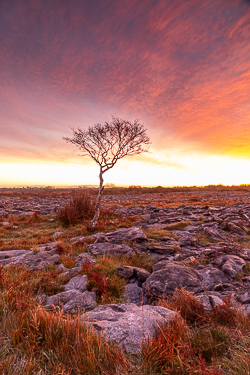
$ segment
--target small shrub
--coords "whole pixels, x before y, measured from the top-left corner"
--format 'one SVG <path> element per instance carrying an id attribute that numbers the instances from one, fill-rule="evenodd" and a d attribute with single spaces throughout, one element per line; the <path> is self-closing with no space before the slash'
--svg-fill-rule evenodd
<path id="1" fill-rule="evenodd" d="M 156 260 L 149 255 L 144 253 L 144 254 L 139 253 L 139 254 L 132 255 L 128 258 L 125 260 L 126 264 L 132 266 L 141 268 L 145 269 L 150 272 L 152 272 L 152 267 Z"/>
<path id="2" fill-rule="evenodd" d="M 117 266 L 111 258 L 104 258 L 101 260 L 99 260 L 100 263 L 93 264 L 87 261 L 83 265 L 80 273 L 87 275 L 88 279 L 88 289 L 96 292 L 97 298 L 97 302 L 102 304 L 111 303 L 123 302 L 123 294 L 125 283 L 124 279 L 115 274 Z"/>
<path id="3" fill-rule="evenodd" d="M 70 199 L 70 201 L 65 207 L 58 210 L 57 213 L 57 219 L 64 225 L 73 225 L 77 223 L 79 221 L 85 219 L 91 219 L 94 214 L 94 203 L 89 194 L 88 194 L 83 191 L 81 191 L 77 193 Z"/>
<path id="4" fill-rule="evenodd" d="M 184 321 L 178 316 L 168 324 L 158 329 L 157 334 L 154 339 L 149 340 L 145 340 L 142 349 L 143 362 L 142 369 L 145 369 L 147 374 L 191 374 L 190 370 L 192 369 L 192 358 L 196 351 L 190 347 L 189 340 L 189 335 L 188 328 Z"/>
<path id="5" fill-rule="evenodd" d="M 158 304 L 171 310 L 177 310 L 180 314 L 182 318 L 186 320 L 190 324 L 203 324 L 207 319 L 207 315 L 203 307 L 196 297 L 192 293 L 187 291 L 183 288 L 179 290 L 177 288 L 172 298 L 169 298 L 165 300 L 160 300 Z"/>
<path id="6" fill-rule="evenodd" d="M 222 357 L 228 348 L 230 343 L 230 339 L 227 330 L 223 327 L 219 327 L 213 326 L 215 327 L 209 327 L 205 329 L 201 330 L 196 330 L 191 339 L 191 343 L 192 347 L 197 348 L 199 352 L 203 359 L 208 363 L 212 363 L 212 359 L 215 358 Z"/>
<path id="7" fill-rule="evenodd" d="M 232 305 L 231 300 L 231 296 L 227 296 L 227 297 L 223 299 L 224 304 L 218 306 L 213 310 L 212 315 L 212 319 L 216 322 L 220 324 L 230 326 L 228 327 L 233 327 L 237 326 L 238 322 L 238 313 L 235 307 Z"/>

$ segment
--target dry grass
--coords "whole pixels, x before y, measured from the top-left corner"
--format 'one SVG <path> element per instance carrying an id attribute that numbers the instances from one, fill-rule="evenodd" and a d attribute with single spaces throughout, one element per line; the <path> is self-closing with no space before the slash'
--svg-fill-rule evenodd
<path id="1" fill-rule="evenodd" d="M 170 237 L 174 239 L 178 239 L 179 238 L 175 235 L 169 230 L 167 228 L 163 229 L 153 228 L 149 228 L 147 229 L 143 228 L 143 231 L 147 238 L 149 238 L 159 240 L 159 238 L 165 236 Z"/>
<path id="2" fill-rule="evenodd" d="M 57 218 L 64 226 L 73 225 L 82 220 L 86 219 L 90 220 L 94 215 L 94 203 L 89 194 L 83 191 L 81 191 L 73 195 L 70 200 L 69 203 L 62 208 L 57 211 Z"/>
<path id="3" fill-rule="evenodd" d="M 166 226 L 166 230 L 184 230 L 186 226 L 191 225 L 192 225 L 192 222 L 190 221 L 183 221 L 181 222 L 170 224 Z"/>
<path id="4" fill-rule="evenodd" d="M 0 373 L 4 375 L 79 375 L 83 374 L 130 375 L 196 374 L 201 375 L 237 375 L 250 374 L 250 318 L 234 308 L 229 300 L 208 315 L 194 296 L 184 290 L 177 291 L 172 298 L 159 301 L 160 305 L 176 311 L 180 314 L 171 324 L 161 328 L 153 339 L 144 342 L 142 354 L 131 357 L 115 346 L 107 343 L 87 327 L 83 325 L 79 316 L 74 319 L 64 315 L 60 311 L 45 312 L 38 304 L 36 296 L 42 293 L 52 295 L 62 290 L 62 284 L 68 281 L 59 277 L 60 273 L 53 266 L 45 271 L 30 272 L 20 266 L 0 268 Z M 10 226 L 0 228 L 0 250 L 36 248 L 38 244 L 53 241 L 52 234 L 58 231 L 64 232 L 59 241 L 60 249 L 60 261 L 67 267 L 73 267 L 77 255 L 87 250 L 87 242 L 77 245 L 72 244 L 70 238 L 78 236 L 86 236 L 92 232 L 88 231 L 88 219 L 82 219 L 76 224 L 65 227 L 57 220 L 52 222 L 48 220 L 51 216 L 39 216 L 35 214 L 29 217 L 9 217 Z M 95 266 L 86 264 L 82 271 L 89 276 L 89 288 L 96 291 L 100 303 L 121 302 L 123 297 L 124 280 L 115 274 L 115 269 L 122 264 L 145 268 L 150 271 L 154 260 L 148 255 L 137 254 L 128 258 L 110 257 L 97 258 Z M 115 215 L 112 209 L 106 209 L 101 212 L 99 226 L 96 231 L 110 232 L 120 227 L 130 227 L 141 218 Z M 205 205 L 205 201 L 191 200 L 190 192 L 196 197 L 200 197 L 198 188 L 186 191 L 181 189 L 165 191 L 160 188 L 156 188 L 163 193 L 161 205 L 169 199 L 169 205 L 185 204 L 189 201 L 199 205 Z M 158 229 L 143 230 L 147 236 L 156 240 L 163 236 L 175 237 L 168 228 Z M 60 194 L 53 189 L 35 193 L 50 196 Z M 239 278 L 249 275 L 249 263 L 240 274 Z M 215 187 L 211 187 L 211 194 L 207 195 L 208 205 L 214 195 Z M 139 188 L 131 188 L 132 194 L 140 194 L 145 191 Z M 231 254 L 238 249 L 226 249 Z M 211 205 L 217 204 L 220 199 L 215 199 Z M 93 189 L 90 194 L 94 195 L 97 190 Z M 27 196 L 26 189 L 21 193 Z M 204 242 L 209 240 L 203 236 Z"/>

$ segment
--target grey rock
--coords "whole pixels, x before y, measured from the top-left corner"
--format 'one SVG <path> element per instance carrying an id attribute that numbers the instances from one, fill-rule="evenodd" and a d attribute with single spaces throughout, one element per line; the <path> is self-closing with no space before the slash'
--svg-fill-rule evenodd
<path id="1" fill-rule="evenodd" d="M 216 258 L 210 263 L 214 266 L 217 267 L 222 270 L 225 274 L 233 278 L 239 272 L 240 272 L 246 263 L 243 259 L 237 256 L 233 255 L 223 255 L 221 256 Z"/>
<path id="2" fill-rule="evenodd" d="M 65 233 L 61 231 L 59 231 L 54 233 L 50 236 L 55 239 L 59 237 Z"/>
<path id="3" fill-rule="evenodd" d="M 2 222 L 3 227 L 4 226 L 6 226 L 10 225 L 10 223 L 6 221 L 7 222 Z"/>
<path id="4" fill-rule="evenodd" d="M 63 311 L 70 314 L 75 313 L 80 310 L 84 310 L 87 311 L 91 310 L 97 306 L 96 300 L 96 296 L 95 292 L 92 292 L 86 291 L 80 295 L 77 296 L 71 300 L 66 303 L 63 307 Z"/>
<path id="5" fill-rule="evenodd" d="M 65 291 L 57 294 L 53 296 L 47 297 L 45 308 L 48 310 L 50 310 L 56 307 L 62 308 L 65 313 L 74 313 L 79 310 L 88 310 L 93 309 L 96 305 L 96 300 L 95 293 L 86 291 L 82 293 L 78 290 L 68 290 L 70 291 Z"/>
<path id="6" fill-rule="evenodd" d="M 139 306 L 147 304 L 148 301 L 146 296 L 144 296 L 143 291 L 143 289 L 136 284 L 135 283 L 131 283 L 126 285 L 124 291 L 124 297 L 126 302 L 129 303 L 133 303 Z"/>
<path id="7" fill-rule="evenodd" d="M 209 313 L 217 307 L 222 305 L 224 304 L 223 300 L 219 297 L 215 295 L 211 294 L 201 294 L 203 295 L 199 295 L 196 297 L 201 304 L 204 308 L 207 313 Z"/>
<path id="8" fill-rule="evenodd" d="M 146 241 L 147 239 L 145 235 L 140 228 L 133 226 L 134 227 L 126 228 L 120 228 L 113 232 L 107 233 L 106 232 L 105 237 L 107 237 L 110 242 L 118 244 L 123 242 L 124 240 L 129 241 Z"/>
<path id="9" fill-rule="evenodd" d="M 29 255 L 33 253 L 31 250 L 3 250 L 5 251 L 0 251 L 0 260 L 5 259 L 11 258 L 14 257 L 18 257 L 22 255 Z"/>
<path id="10" fill-rule="evenodd" d="M 200 274 L 195 270 L 185 266 L 176 262 L 166 261 L 162 261 L 155 264 L 153 268 L 153 272 L 147 279 L 143 284 L 143 289 L 146 296 L 153 297 L 163 297 L 170 296 L 174 294 L 175 289 L 179 289 L 183 287 L 187 290 L 192 292 L 197 293 L 202 291 L 202 286 L 201 282 L 202 278 Z"/>
<path id="11" fill-rule="evenodd" d="M 218 230 L 211 228 L 206 227 L 202 229 L 203 233 L 209 237 L 214 240 L 225 240 L 226 238 L 226 236 L 218 232 Z"/>
<path id="12" fill-rule="evenodd" d="M 84 236 L 79 236 L 77 237 L 71 238 L 70 241 L 74 243 L 72 244 L 79 244 L 84 243 L 86 237 Z"/>
<path id="13" fill-rule="evenodd" d="M 139 307 L 134 304 L 114 304 L 110 305 L 98 306 L 93 310 L 83 315 L 84 321 L 91 325 L 104 336 L 107 341 L 113 341 L 130 353 L 136 353 L 141 352 L 143 340 L 154 337 L 159 327 L 170 322 L 176 315 L 175 312 L 159 306 L 151 306 L 147 305 Z"/>
<path id="14" fill-rule="evenodd" d="M 71 279 L 68 283 L 64 285 L 64 289 L 65 291 L 75 289 L 73 290 L 78 290 L 81 292 L 83 292 L 87 290 L 87 276 L 85 275 L 81 276 L 76 276 Z"/>
<path id="15" fill-rule="evenodd" d="M 129 278 L 133 277 L 143 282 L 149 277 L 150 274 L 151 273 L 146 270 L 142 268 L 130 266 L 126 266 L 122 265 L 116 269 L 116 273 L 126 279 L 131 279 Z"/>
<path id="16" fill-rule="evenodd" d="M 229 280 L 228 279 L 222 271 L 210 265 L 203 268 L 204 269 L 199 269 L 197 270 L 202 277 L 202 283 L 204 290 L 213 290 L 214 287 L 219 284 L 228 283 Z"/>
<path id="17" fill-rule="evenodd" d="M 105 243 L 97 243 L 89 245 L 88 246 L 87 248 L 89 253 L 96 256 L 109 255 L 118 255 L 116 256 L 124 255 L 124 256 L 133 254 L 134 252 L 132 248 L 128 246 L 123 244 Z"/>
<path id="18" fill-rule="evenodd" d="M 170 245 L 162 245 L 158 244 L 160 245 L 153 245 L 147 246 L 147 249 L 152 252 L 154 252 L 158 254 L 169 255 L 173 255 L 175 251 L 175 249 Z"/>
<path id="19" fill-rule="evenodd" d="M 44 270 L 49 267 L 49 266 L 54 265 L 59 261 L 59 255 L 57 254 L 51 256 L 48 252 L 40 252 L 34 255 L 28 255 L 17 261 L 17 263 L 26 267 L 32 270 Z"/>
<path id="20" fill-rule="evenodd" d="M 231 232 L 232 233 L 237 234 L 241 236 L 245 236 L 246 235 L 245 231 L 238 226 L 231 222 L 224 222 L 220 224 L 220 228 L 225 231 Z"/>
<path id="21" fill-rule="evenodd" d="M 75 262 L 75 266 L 73 267 L 81 268 L 85 262 L 91 263 L 92 264 L 96 263 L 96 261 L 90 254 L 86 253 L 82 253 L 78 255 Z"/>

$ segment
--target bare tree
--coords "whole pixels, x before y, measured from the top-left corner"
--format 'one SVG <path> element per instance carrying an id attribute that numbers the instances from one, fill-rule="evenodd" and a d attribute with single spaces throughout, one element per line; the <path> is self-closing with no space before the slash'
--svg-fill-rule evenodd
<path id="1" fill-rule="evenodd" d="M 86 130 L 78 129 L 77 131 L 73 129 L 73 138 L 63 137 L 66 142 L 74 144 L 82 151 L 83 151 L 82 156 L 89 156 L 99 165 L 100 169 L 99 177 L 100 181 L 98 197 L 97 197 L 94 217 L 91 223 L 93 229 L 94 228 L 99 217 L 101 197 L 102 197 L 104 186 L 103 174 L 115 166 L 118 160 L 130 155 L 137 155 L 148 151 L 148 146 L 150 143 L 150 139 L 146 132 L 144 125 L 140 124 L 138 119 L 133 122 L 127 121 L 113 116 L 111 122 L 105 122 L 104 125 L 100 124 L 96 124 Z"/>

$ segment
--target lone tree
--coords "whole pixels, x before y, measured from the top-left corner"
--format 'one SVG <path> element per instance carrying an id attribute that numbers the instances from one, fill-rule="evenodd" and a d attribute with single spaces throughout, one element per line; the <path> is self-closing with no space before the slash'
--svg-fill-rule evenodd
<path id="1" fill-rule="evenodd" d="M 134 122 L 127 121 L 113 116 L 111 122 L 107 122 L 103 125 L 98 123 L 86 130 L 78 129 L 77 131 L 73 129 L 73 138 L 63 137 L 66 142 L 74 144 L 83 152 L 82 156 L 89 156 L 99 165 L 100 169 L 99 177 L 100 181 L 98 197 L 97 197 L 94 217 L 91 223 L 92 228 L 94 228 L 99 217 L 101 197 L 102 197 L 104 186 L 103 174 L 115 166 L 118 160 L 130 155 L 137 155 L 148 151 L 148 146 L 150 143 L 150 139 L 143 125 L 139 123 L 139 120 L 134 120 Z"/>

